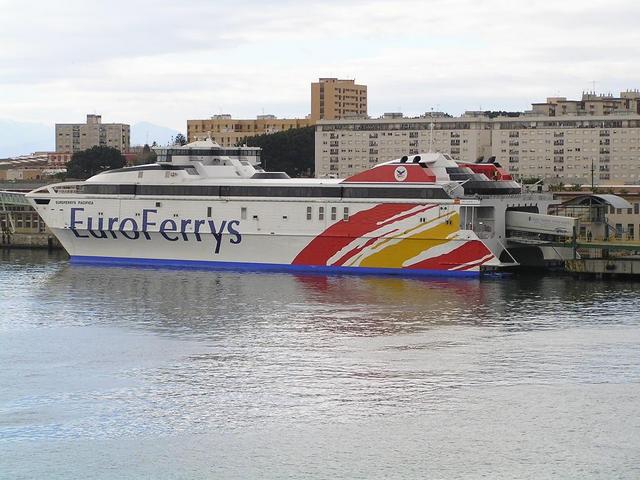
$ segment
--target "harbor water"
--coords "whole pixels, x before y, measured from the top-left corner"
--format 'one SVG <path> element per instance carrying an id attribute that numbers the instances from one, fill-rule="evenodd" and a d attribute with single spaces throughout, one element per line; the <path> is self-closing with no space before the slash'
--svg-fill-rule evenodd
<path id="1" fill-rule="evenodd" d="M 579 281 L 567 276 L 523 276 L 478 280 L 302 275 L 246 272 L 77 266 L 69 264 L 62 252 L 0 250 L 0 479 L 181 479 L 382 478 L 389 479 L 640 478 L 640 284 L 631 282 Z"/>

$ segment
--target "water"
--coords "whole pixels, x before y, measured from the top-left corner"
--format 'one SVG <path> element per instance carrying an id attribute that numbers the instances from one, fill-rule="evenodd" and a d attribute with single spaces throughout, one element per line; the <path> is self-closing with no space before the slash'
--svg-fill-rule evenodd
<path id="1" fill-rule="evenodd" d="M 240 478 L 458 478 L 640 478 L 640 284 L 629 282 L 580 282 L 567 277 L 523 277 L 489 280 L 429 280 L 70 266 L 62 255 L 33 251 L 0 252 L 0 479 Z"/>

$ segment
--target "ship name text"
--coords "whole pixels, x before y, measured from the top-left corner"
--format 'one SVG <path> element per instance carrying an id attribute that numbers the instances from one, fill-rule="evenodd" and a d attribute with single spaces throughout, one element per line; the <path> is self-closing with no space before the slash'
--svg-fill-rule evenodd
<path id="1" fill-rule="evenodd" d="M 198 242 L 202 241 L 202 235 L 210 234 L 215 242 L 215 254 L 219 253 L 222 245 L 223 235 L 227 235 L 231 244 L 239 244 L 242 240 L 242 236 L 238 229 L 240 220 L 225 220 L 215 221 L 211 219 L 157 219 L 157 209 L 143 209 L 138 218 L 128 217 L 124 218 L 99 216 L 98 218 L 83 215 L 84 208 L 70 208 L 70 217 L 69 228 L 77 238 L 100 238 L 105 239 L 111 237 L 115 239 L 119 237 L 131 240 L 143 239 L 151 240 L 151 233 L 158 232 L 166 241 L 189 241 L 189 235 Z"/>

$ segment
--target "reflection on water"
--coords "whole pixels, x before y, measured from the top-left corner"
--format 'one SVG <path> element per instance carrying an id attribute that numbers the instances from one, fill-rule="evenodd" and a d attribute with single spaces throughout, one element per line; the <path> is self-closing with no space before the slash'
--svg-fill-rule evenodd
<path id="1" fill-rule="evenodd" d="M 177 466 L 170 462 L 156 472 L 153 465 L 163 465 L 162 448 L 178 449 L 181 460 L 196 477 L 216 466 L 220 477 L 313 477 L 300 466 L 301 459 L 336 478 L 359 476 L 348 468 L 359 464 L 365 478 L 377 477 L 379 458 L 396 467 L 399 478 L 414 477 L 429 465 L 439 465 L 446 478 L 478 477 L 466 460 L 482 466 L 488 448 L 497 457 L 488 472 L 502 471 L 504 478 L 572 472 L 577 458 L 585 465 L 602 458 L 580 477 L 587 477 L 604 468 L 630 478 L 635 469 L 633 454 L 614 445 L 638 443 L 639 422 L 640 340 L 638 284 L 618 282 L 579 282 L 569 277 L 516 277 L 484 280 L 422 279 L 70 266 L 63 255 L 31 251 L 0 251 L 0 443 L 7 454 L 0 462 L 0 471 L 37 478 L 52 471 L 52 459 L 64 453 L 68 470 L 56 470 L 64 478 L 75 478 L 100 455 L 78 445 L 69 449 L 68 442 L 82 439 L 82 445 L 100 445 L 102 455 L 118 455 L 134 437 L 148 461 L 135 467 L 123 465 L 107 479 L 136 475 L 169 478 Z M 549 470 L 550 440 L 577 450 L 558 459 L 554 470 Z M 438 456 L 425 457 L 420 446 L 436 441 Z M 596 429 L 601 440 L 596 446 L 584 442 Z M 254 455 L 241 466 L 236 462 L 250 451 Z M 360 442 L 363 435 L 370 439 L 365 449 Z M 322 454 L 338 447 L 333 457 Z M 265 437 L 253 435 L 258 431 L 270 432 Z M 396 442 L 390 450 L 387 436 Z"/>
<path id="2" fill-rule="evenodd" d="M 142 268 L 76 266 L 62 262 L 52 267 L 38 266 L 37 289 L 27 291 L 31 301 L 50 308 L 49 322 L 58 324 L 77 323 L 138 326 L 183 335 L 187 333 L 204 337 L 220 333 L 221 329 L 268 328 L 273 324 L 287 328 L 310 328 L 365 336 L 415 332 L 439 325 L 474 325 L 512 330 L 563 328 L 573 325 L 635 322 L 638 283 L 578 282 L 569 277 L 545 277 L 515 276 L 507 278 L 475 280 L 465 279 L 417 279 L 413 278 L 306 275 Z M 24 310 L 9 320 L 14 324 L 34 321 L 33 312 Z M 30 272 L 27 279 L 32 287 L 35 273 Z M 12 274 L 19 275 L 19 266 L 14 265 Z"/>

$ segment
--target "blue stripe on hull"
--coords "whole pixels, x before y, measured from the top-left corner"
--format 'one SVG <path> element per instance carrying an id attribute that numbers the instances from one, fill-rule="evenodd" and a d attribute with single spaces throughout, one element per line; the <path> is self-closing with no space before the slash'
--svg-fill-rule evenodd
<path id="1" fill-rule="evenodd" d="M 135 266 L 226 270 L 237 270 L 283 272 L 300 272 L 309 273 L 367 275 L 389 275 L 410 277 L 415 276 L 475 277 L 479 277 L 479 271 L 422 270 L 387 268 L 352 267 L 278 264 L 204 261 L 164 259 L 129 258 L 121 257 L 79 256 L 70 256 L 71 263 L 78 264 Z"/>

